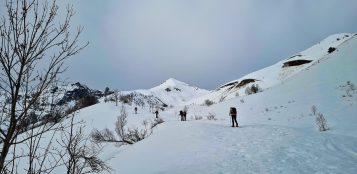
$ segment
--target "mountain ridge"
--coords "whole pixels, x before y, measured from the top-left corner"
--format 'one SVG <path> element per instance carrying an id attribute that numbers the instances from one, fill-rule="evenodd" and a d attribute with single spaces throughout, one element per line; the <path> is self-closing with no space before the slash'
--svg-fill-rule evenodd
<path id="1" fill-rule="evenodd" d="M 285 58 L 272 65 L 245 75 L 240 78 L 231 81 L 221 85 L 206 95 L 188 102 L 185 104 L 196 103 L 204 103 L 205 100 L 211 100 L 214 102 L 219 102 L 228 99 L 234 98 L 238 96 L 242 96 L 247 95 L 247 88 L 251 88 L 253 84 L 254 85 L 258 85 L 260 91 L 266 90 L 281 83 L 282 83 L 297 74 L 315 65 L 321 61 L 324 61 L 325 57 L 331 54 L 336 51 L 338 51 L 338 47 L 343 44 L 356 37 L 357 34 L 353 33 L 342 33 L 329 36 L 323 40 L 307 49 L 287 58 Z"/>

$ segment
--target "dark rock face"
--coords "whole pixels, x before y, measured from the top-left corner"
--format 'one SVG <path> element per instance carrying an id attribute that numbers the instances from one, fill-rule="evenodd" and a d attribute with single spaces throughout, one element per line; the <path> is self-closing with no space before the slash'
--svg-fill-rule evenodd
<path id="1" fill-rule="evenodd" d="M 74 89 L 69 91 L 66 91 L 63 97 L 58 103 L 60 105 L 62 105 L 72 101 L 76 101 L 89 96 L 94 96 L 98 98 L 102 97 L 103 95 L 103 93 L 101 91 L 97 90 L 93 90 L 89 88 L 85 85 L 81 84 L 78 82 L 70 85 L 73 87 L 74 87 Z"/>
<path id="2" fill-rule="evenodd" d="M 335 51 L 337 49 L 334 47 L 329 47 L 328 52 L 329 53 L 331 53 Z"/>
<path id="3" fill-rule="evenodd" d="M 252 83 L 260 80 L 252 79 L 243 79 L 241 82 L 237 81 L 229 83 L 220 87 L 219 89 L 218 87 L 218 90 L 223 88 L 225 87 L 229 87 L 228 90 L 232 89 L 233 88 L 240 88 L 250 83 Z"/>
<path id="4" fill-rule="evenodd" d="M 296 60 L 285 62 L 282 67 L 284 68 L 287 67 L 297 66 L 305 64 L 312 62 L 312 60 L 308 60 L 300 59 L 301 60 Z"/>

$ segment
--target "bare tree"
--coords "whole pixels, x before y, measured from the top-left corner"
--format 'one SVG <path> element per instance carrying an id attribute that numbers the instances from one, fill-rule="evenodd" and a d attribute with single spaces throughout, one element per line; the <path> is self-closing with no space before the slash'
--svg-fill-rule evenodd
<path id="1" fill-rule="evenodd" d="M 320 132 L 324 131 L 329 130 L 327 123 L 327 121 L 323 114 L 321 113 L 317 113 L 316 118 L 315 120 Z"/>
<path id="2" fill-rule="evenodd" d="M 101 147 L 97 145 L 92 144 L 89 140 L 88 136 L 84 134 L 83 129 L 83 124 L 74 122 L 74 116 L 72 116 L 69 128 L 62 132 L 61 140 L 57 140 L 57 142 L 62 148 L 66 150 L 64 152 L 58 151 L 58 154 L 62 154 L 61 159 L 67 170 L 67 174 L 73 174 L 94 173 L 98 173 L 104 171 L 109 171 L 111 170 L 109 166 L 107 166 L 105 162 L 101 160 L 98 156 L 101 151 Z M 79 124 L 79 126 L 75 125 Z"/>
<path id="3" fill-rule="evenodd" d="M 94 129 L 91 134 L 91 136 L 92 140 L 96 143 L 104 143 L 102 142 L 117 143 L 119 146 L 124 145 L 130 145 L 142 140 L 149 136 L 152 132 L 152 128 L 159 124 L 163 122 L 163 121 L 159 123 L 152 123 L 151 126 L 147 124 L 148 123 L 144 121 L 143 125 L 144 127 L 143 129 L 135 128 L 127 128 L 126 130 L 127 118 L 127 113 L 124 106 L 122 106 L 120 115 L 117 117 L 117 121 L 115 123 L 115 132 L 117 136 L 114 135 L 113 131 L 112 131 L 108 129 L 107 128 L 101 131 Z M 153 125 L 153 124 L 157 124 L 154 126 Z"/>
<path id="4" fill-rule="evenodd" d="M 120 99 L 120 92 L 118 90 L 114 90 L 113 96 L 116 103 L 116 106 L 118 106 L 118 103 Z"/>
<path id="5" fill-rule="evenodd" d="M 209 112 L 207 116 L 207 120 L 217 120 L 216 115 L 215 113 Z"/>
<path id="6" fill-rule="evenodd" d="M 27 122 L 30 112 L 35 110 L 37 104 L 43 100 L 51 100 L 51 88 L 54 87 L 59 80 L 59 76 L 65 69 L 63 65 L 67 59 L 80 52 L 87 44 L 79 44 L 79 37 L 82 31 L 81 26 L 74 32 L 71 31 L 70 22 L 74 14 L 73 8 L 67 5 L 64 18 L 58 19 L 59 9 L 56 0 L 6 0 L 5 4 L 6 12 L 0 19 L 0 86 L 1 100 L 8 101 L 0 103 L 0 138 L 1 142 L 0 165 L 0 173 L 4 173 L 14 171 L 6 169 L 9 165 L 13 168 L 16 162 L 20 157 L 13 157 L 11 165 L 6 160 L 10 149 L 17 144 L 34 141 L 41 141 L 41 136 L 46 132 L 54 129 L 53 124 L 46 124 L 42 128 L 23 135 L 23 133 L 28 125 Z M 33 149 L 37 149 L 39 143 L 36 145 L 32 144 Z M 44 113 L 35 112 L 41 117 Z M 49 109 L 51 111 L 55 110 L 54 106 Z M 31 167 L 29 167 L 29 173 L 31 173 Z"/>
<path id="7" fill-rule="evenodd" d="M 317 108 L 314 104 L 311 108 L 311 111 L 313 115 L 316 115 L 317 113 Z"/>

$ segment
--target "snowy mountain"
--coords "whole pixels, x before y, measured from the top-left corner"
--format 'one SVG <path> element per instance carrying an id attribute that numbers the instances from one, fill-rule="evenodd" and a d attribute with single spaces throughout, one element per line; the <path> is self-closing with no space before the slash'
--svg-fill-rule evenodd
<path id="1" fill-rule="evenodd" d="M 355 37 L 357 35 L 346 33 L 331 35 L 319 43 L 313 46 L 306 50 L 282 60 L 277 63 L 273 65 L 257 71 L 246 75 L 236 80 L 227 83 L 222 85 L 215 90 L 208 94 L 197 99 L 192 100 L 188 103 L 203 103 L 206 99 L 216 102 L 218 102 L 236 97 L 241 96 L 247 95 L 247 88 L 251 88 L 253 85 L 257 85 L 259 91 L 267 90 L 267 89 L 285 82 L 287 80 L 299 73 L 305 71 L 319 63 L 328 59 L 333 52 L 337 52 L 340 50 L 337 48 Z"/>
<path id="2" fill-rule="evenodd" d="M 142 94 L 138 96 L 144 97 L 142 96 L 150 96 L 154 97 L 158 99 L 168 106 L 176 106 L 186 101 L 188 101 L 206 94 L 208 94 L 209 91 L 192 86 L 185 83 L 172 78 L 170 78 L 161 84 L 157 86 L 147 90 L 146 90 L 123 91 L 122 93 L 127 95 L 129 94 L 133 94 L 135 95 Z"/>
<path id="3" fill-rule="evenodd" d="M 183 102 L 191 100 L 191 99 L 199 97 L 208 93 L 208 91 L 204 89 L 201 89 L 197 87 L 191 86 L 185 83 L 172 78 L 170 78 L 160 85 L 149 90 L 154 96 L 156 96 L 166 103 L 173 105 L 176 105 Z"/>

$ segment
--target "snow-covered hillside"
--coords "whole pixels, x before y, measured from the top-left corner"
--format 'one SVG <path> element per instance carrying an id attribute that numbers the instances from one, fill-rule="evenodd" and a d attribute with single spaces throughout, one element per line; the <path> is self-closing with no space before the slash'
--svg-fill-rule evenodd
<path id="1" fill-rule="evenodd" d="M 178 122 L 174 110 L 163 112 L 162 116 L 167 122 L 160 126 L 152 136 L 116 154 L 107 154 L 109 158 L 113 158 L 110 162 L 114 167 L 116 173 L 243 173 L 353 173 L 357 170 L 357 126 L 357 94 L 356 89 L 347 84 L 357 84 L 357 36 L 349 36 L 349 39 L 338 45 L 334 45 L 338 51 L 333 52 L 314 62 L 315 66 L 310 66 L 281 82 L 269 86 L 270 89 L 256 94 L 234 98 L 208 107 L 193 104 L 189 108 L 189 122 Z M 323 132 L 319 132 L 315 123 L 315 117 L 310 109 L 314 106 L 323 114 L 327 120 L 330 130 Z M 228 108 L 235 105 L 238 109 L 238 120 L 241 128 L 231 128 Z M 218 120 L 214 121 L 207 120 L 208 113 L 214 113 Z M 194 120 L 195 116 L 202 116 L 204 120 Z M 113 151 L 114 148 L 107 151 Z"/>
<path id="2" fill-rule="evenodd" d="M 202 103 L 207 99 L 212 101 L 217 102 L 236 97 L 246 95 L 246 88 L 250 87 L 254 84 L 259 86 L 260 90 L 266 90 L 272 87 L 282 83 L 288 79 L 301 72 L 315 65 L 329 57 L 329 55 L 335 51 L 339 51 L 338 47 L 353 38 L 356 35 L 347 33 L 338 34 L 332 35 L 328 37 L 319 43 L 313 46 L 308 49 L 290 57 L 282 60 L 277 63 L 273 65 L 249 74 L 220 86 L 214 91 L 204 96 L 195 99 L 187 103 Z"/>

